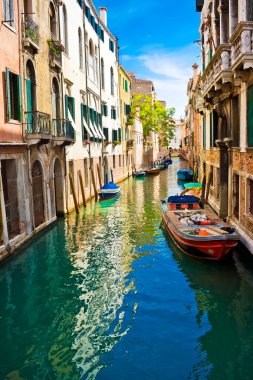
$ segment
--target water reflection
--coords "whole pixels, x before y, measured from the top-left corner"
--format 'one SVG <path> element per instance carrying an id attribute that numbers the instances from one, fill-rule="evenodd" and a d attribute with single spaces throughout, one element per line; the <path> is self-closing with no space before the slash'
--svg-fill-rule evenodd
<path id="1" fill-rule="evenodd" d="M 253 366 L 251 358 L 253 353 L 252 341 L 253 337 L 253 329 L 248 327 L 252 325 L 253 305 L 253 274 L 252 276 L 253 265 L 252 261 L 247 261 L 237 253 L 234 254 L 234 259 L 218 263 L 208 263 L 192 259 L 178 251 L 174 256 L 179 268 L 185 275 L 189 283 L 190 288 L 194 290 L 197 309 L 195 317 L 200 330 L 204 330 L 204 334 L 198 338 L 196 350 L 196 361 L 189 376 L 190 379 L 196 379 L 204 375 L 209 379 L 252 379 Z"/>

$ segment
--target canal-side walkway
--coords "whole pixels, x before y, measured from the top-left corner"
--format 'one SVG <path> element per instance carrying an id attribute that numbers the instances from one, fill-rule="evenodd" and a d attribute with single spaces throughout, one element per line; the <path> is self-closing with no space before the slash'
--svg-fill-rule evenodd
<path id="1" fill-rule="evenodd" d="M 16 380 L 45 379 L 151 380 L 206 379 L 251 379 L 253 371 L 252 357 L 253 353 L 253 266 L 251 258 L 235 251 L 231 260 L 216 263 L 202 262 L 184 255 L 175 246 L 162 228 L 159 201 L 168 195 L 181 191 L 176 181 L 176 173 L 181 164 L 180 159 L 173 159 L 173 165 L 159 175 L 136 180 L 131 177 L 122 184 L 122 194 L 118 199 L 97 203 L 89 203 L 80 215 L 72 214 L 57 221 L 53 227 L 37 238 L 15 258 L 0 267 L 0 379 Z"/>

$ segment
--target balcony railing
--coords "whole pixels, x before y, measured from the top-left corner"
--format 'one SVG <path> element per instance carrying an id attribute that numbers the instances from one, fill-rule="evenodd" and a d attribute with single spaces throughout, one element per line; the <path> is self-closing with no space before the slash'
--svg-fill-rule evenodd
<path id="1" fill-rule="evenodd" d="M 28 14 L 25 19 L 25 38 L 32 42 L 34 44 L 38 46 L 39 46 L 39 30 L 38 26 L 30 16 Z"/>
<path id="2" fill-rule="evenodd" d="M 65 138 L 70 139 L 74 141 L 76 140 L 76 134 L 71 122 L 71 121 L 64 119 L 53 119 L 53 133 L 56 138 Z"/>
<path id="3" fill-rule="evenodd" d="M 253 22 L 240 22 L 236 28 L 234 32 L 229 41 L 232 45 L 231 54 L 231 64 L 233 71 L 239 67 L 244 69 L 248 69 L 253 67 L 253 48 L 252 44 L 253 34 Z"/>
<path id="4" fill-rule="evenodd" d="M 221 44 L 217 49 L 213 57 L 206 68 L 202 75 L 203 95 L 207 94 L 208 91 L 216 84 L 220 81 L 224 83 L 228 81 L 231 81 L 232 77 L 231 64 L 231 46 L 228 44 Z"/>
<path id="5" fill-rule="evenodd" d="M 62 52 L 65 50 L 63 45 L 62 45 L 61 41 L 57 40 L 57 38 L 52 32 L 51 34 L 51 38 L 48 39 L 49 50 L 50 56 L 50 62 L 51 66 L 56 66 L 56 65 L 61 68 L 62 66 Z"/>
<path id="6" fill-rule="evenodd" d="M 26 117 L 26 134 L 32 134 L 51 135 L 52 133 L 51 122 L 51 118 L 49 114 L 37 111 L 30 111 L 32 112 L 27 112 L 25 113 Z"/>

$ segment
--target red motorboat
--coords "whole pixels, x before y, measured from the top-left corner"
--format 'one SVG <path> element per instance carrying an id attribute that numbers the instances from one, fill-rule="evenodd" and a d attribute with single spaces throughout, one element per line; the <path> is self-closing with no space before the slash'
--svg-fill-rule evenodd
<path id="1" fill-rule="evenodd" d="M 235 229 L 224 222 L 211 210 L 203 207 L 200 203 L 199 197 L 185 195 L 183 196 L 172 196 L 160 203 L 164 224 L 176 244 L 186 253 L 197 258 L 213 260 L 219 260 L 225 258 L 238 243 L 239 237 Z"/>

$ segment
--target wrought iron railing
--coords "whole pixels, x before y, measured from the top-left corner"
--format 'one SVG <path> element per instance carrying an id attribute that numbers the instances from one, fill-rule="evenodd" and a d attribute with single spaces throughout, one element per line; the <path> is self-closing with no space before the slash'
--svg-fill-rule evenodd
<path id="1" fill-rule="evenodd" d="M 25 113 L 26 117 L 26 134 L 43 134 L 48 135 L 52 134 L 51 119 L 50 115 L 49 114 L 37 111 L 30 111 L 32 112 L 27 112 Z"/>
<path id="2" fill-rule="evenodd" d="M 39 46 L 39 30 L 38 26 L 30 16 L 27 16 L 25 19 L 25 37 L 28 38 L 34 43 L 38 46 Z"/>
<path id="3" fill-rule="evenodd" d="M 60 137 L 69 138 L 73 140 L 76 140 L 76 136 L 75 131 L 72 125 L 71 121 L 64 119 L 53 119 L 53 133 L 55 137 Z"/>
<path id="4" fill-rule="evenodd" d="M 10 239 L 20 234 L 20 224 L 18 204 L 17 198 L 15 201 L 9 202 L 5 204 L 6 215 L 8 234 Z"/>

